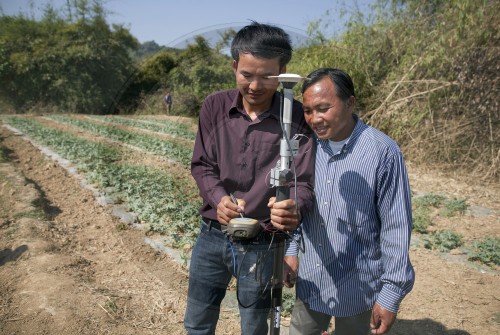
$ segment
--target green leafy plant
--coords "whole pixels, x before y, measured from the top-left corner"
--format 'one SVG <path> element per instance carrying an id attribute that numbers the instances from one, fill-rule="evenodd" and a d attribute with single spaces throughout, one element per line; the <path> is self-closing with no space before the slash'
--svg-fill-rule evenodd
<path id="1" fill-rule="evenodd" d="M 296 296 L 294 292 L 294 290 L 284 289 L 283 288 L 282 295 L 282 317 L 286 317 L 291 315 L 296 298 Z"/>
<path id="2" fill-rule="evenodd" d="M 131 131 L 120 129 L 115 126 L 104 124 L 89 120 L 84 120 L 73 117 L 58 115 L 52 115 L 50 118 L 56 121 L 67 123 L 115 141 L 128 144 L 142 149 L 148 152 L 164 157 L 168 157 L 172 159 L 186 167 L 189 166 L 192 155 L 192 144 L 181 143 L 174 140 L 169 141 L 153 136 L 138 133 Z"/>
<path id="3" fill-rule="evenodd" d="M 412 213 L 413 226 L 413 230 L 420 233 L 424 233 L 426 232 L 428 227 L 432 224 L 430 212 L 427 208 L 416 208 Z"/>
<path id="4" fill-rule="evenodd" d="M 116 313 L 118 309 L 118 308 L 115 302 L 111 300 L 110 299 L 107 303 L 106 301 L 105 308 L 108 310 L 114 313 Z"/>
<path id="5" fill-rule="evenodd" d="M 190 129 L 189 126 L 183 123 L 167 120 L 156 119 L 149 117 L 143 117 L 137 118 L 113 116 L 92 116 L 92 118 L 118 124 L 157 132 L 189 140 L 195 140 L 196 132 Z"/>
<path id="6" fill-rule="evenodd" d="M 415 198 L 413 202 L 416 207 L 419 208 L 423 208 L 434 207 L 436 208 L 440 206 L 446 198 L 445 197 L 445 196 L 432 193 L 430 193 L 423 196 Z"/>
<path id="7" fill-rule="evenodd" d="M 450 217 L 465 213 L 468 207 L 468 205 L 465 199 L 461 199 L 453 198 L 454 199 L 449 199 L 445 201 L 444 208 L 441 209 L 440 214 L 447 217 Z"/>
<path id="8" fill-rule="evenodd" d="M 468 259 L 472 261 L 478 261 L 485 264 L 490 265 L 500 265 L 500 238 L 496 237 L 490 237 L 480 241 L 476 241 L 473 245 L 473 250 L 469 255 Z"/>
<path id="9" fill-rule="evenodd" d="M 443 216 L 449 217 L 464 213 L 467 208 L 467 204 L 465 200 L 456 198 L 448 199 L 443 195 L 430 193 L 423 196 L 414 198 L 412 202 L 414 207 L 413 212 L 413 230 L 422 233 L 426 233 L 428 228 L 432 223 L 432 219 L 436 214 L 434 209 L 439 209 L 439 213 Z"/>
<path id="10" fill-rule="evenodd" d="M 429 249 L 436 249 L 442 252 L 447 252 L 453 249 L 455 249 L 463 245 L 463 238 L 460 234 L 454 233 L 456 232 L 445 230 L 447 231 L 438 231 L 426 237 L 424 246 Z"/>

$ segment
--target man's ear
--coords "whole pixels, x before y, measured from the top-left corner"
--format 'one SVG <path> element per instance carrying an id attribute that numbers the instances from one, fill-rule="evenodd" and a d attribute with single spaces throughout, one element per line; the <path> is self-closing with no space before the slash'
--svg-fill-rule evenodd
<path id="1" fill-rule="evenodd" d="M 280 70 L 279 74 L 287 73 L 286 72 L 286 65 L 285 65 L 281 67 Z"/>
<path id="2" fill-rule="evenodd" d="M 236 74 L 238 64 L 237 64 L 236 60 L 233 59 L 232 64 L 232 68 L 234 73 Z"/>
<path id="3" fill-rule="evenodd" d="M 354 109 L 355 104 L 356 102 L 356 98 L 353 96 L 351 96 L 348 98 L 347 105 L 351 110 Z"/>

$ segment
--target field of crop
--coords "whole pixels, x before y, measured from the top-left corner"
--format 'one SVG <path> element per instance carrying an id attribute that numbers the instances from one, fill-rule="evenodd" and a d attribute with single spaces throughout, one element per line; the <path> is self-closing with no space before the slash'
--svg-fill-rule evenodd
<path id="1" fill-rule="evenodd" d="M 0 285 L 6 288 L 0 298 L 0 333 L 23 333 L 39 327 L 50 334 L 62 334 L 74 331 L 81 334 L 157 334 L 164 333 L 181 334 L 187 275 L 185 264 L 198 232 L 200 199 L 189 169 L 196 128 L 195 122 L 187 118 L 156 116 L 135 116 L 48 115 L 44 116 L 3 116 L 0 131 L 1 164 L 0 249 Z M 414 222 L 411 255 L 417 275 L 416 287 L 404 301 L 392 334 L 490 334 L 500 333 L 500 220 L 499 185 L 471 183 L 463 176 L 445 176 L 408 163 L 413 196 Z M 221 315 L 220 334 L 234 334 L 239 321 L 234 309 L 230 308 Z M 22 295 L 29 285 L 34 285 L 36 273 L 36 287 L 52 287 L 58 280 L 67 291 L 45 289 Z M 38 268 L 40 258 L 43 253 L 46 264 Z M 38 303 L 24 310 L 29 299 Z M 45 240 L 39 249 L 33 241 Z M 79 309 L 73 308 L 76 301 L 83 301 Z M 58 324 L 64 316 L 66 326 Z M 170 256 L 160 250 L 171 250 Z M 154 249 L 146 241 L 154 241 Z M 284 318 L 284 333 L 287 322 Z"/>

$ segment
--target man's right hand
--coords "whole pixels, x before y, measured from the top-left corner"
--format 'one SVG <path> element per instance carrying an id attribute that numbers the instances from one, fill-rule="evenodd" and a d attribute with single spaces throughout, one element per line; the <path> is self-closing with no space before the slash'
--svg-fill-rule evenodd
<path id="1" fill-rule="evenodd" d="M 246 202 L 242 199 L 237 199 L 238 205 L 234 204 L 230 196 L 223 196 L 217 206 L 217 219 L 220 223 L 224 224 L 228 224 L 231 219 L 235 218 L 240 216 L 240 213 L 244 213 L 244 209 Z"/>

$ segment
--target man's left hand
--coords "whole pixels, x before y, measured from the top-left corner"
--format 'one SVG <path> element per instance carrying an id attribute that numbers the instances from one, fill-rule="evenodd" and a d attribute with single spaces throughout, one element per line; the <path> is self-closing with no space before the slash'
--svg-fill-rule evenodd
<path id="1" fill-rule="evenodd" d="M 297 280 L 298 269 L 299 265 L 299 260 L 297 256 L 284 256 L 283 279 L 283 284 L 288 288 L 293 288 Z"/>
<path id="2" fill-rule="evenodd" d="M 372 315 L 370 321 L 371 334 L 386 334 L 390 329 L 395 321 L 397 314 L 389 311 L 378 304 L 374 304 L 372 311 Z"/>

